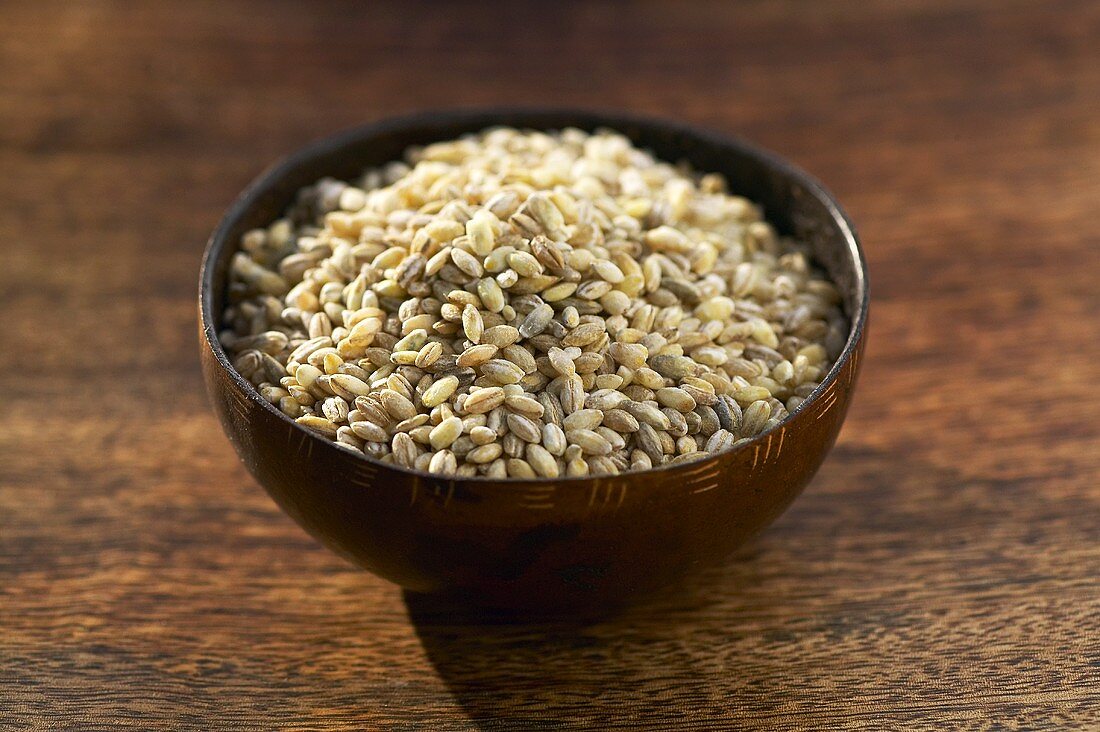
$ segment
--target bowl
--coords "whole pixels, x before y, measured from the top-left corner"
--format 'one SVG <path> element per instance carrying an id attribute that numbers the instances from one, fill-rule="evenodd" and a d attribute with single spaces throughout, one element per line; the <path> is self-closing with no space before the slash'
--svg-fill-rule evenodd
<path id="1" fill-rule="evenodd" d="M 498 109 L 426 113 L 378 122 L 314 143 L 265 171 L 234 202 L 210 238 L 202 266 L 199 295 L 201 355 L 205 381 L 221 425 L 249 471 L 286 513 L 325 545 L 377 575 L 415 592 L 447 592 L 465 600 L 496 607 L 595 607 L 623 602 L 682 578 L 693 569 L 718 562 L 777 518 L 810 481 L 837 437 L 852 396 L 865 343 L 868 291 L 865 263 L 855 231 L 837 202 L 819 183 L 780 157 L 733 138 L 673 123 L 620 114 L 579 111 Z M 266 401 L 234 369 L 216 337 L 226 293 L 229 263 L 244 231 L 271 223 L 291 203 L 298 189 L 325 176 L 352 178 L 367 168 L 398 159 L 408 146 L 449 139 L 496 125 L 535 129 L 613 128 L 666 161 L 686 160 L 698 170 L 725 174 L 731 190 L 762 205 L 765 215 L 779 230 L 811 242 L 816 259 L 841 290 L 851 329 L 842 353 L 818 388 L 783 423 L 737 448 L 700 461 L 614 476 L 534 480 L 442 477 L 389 464 L 345 450 L 303 428 Z"/>

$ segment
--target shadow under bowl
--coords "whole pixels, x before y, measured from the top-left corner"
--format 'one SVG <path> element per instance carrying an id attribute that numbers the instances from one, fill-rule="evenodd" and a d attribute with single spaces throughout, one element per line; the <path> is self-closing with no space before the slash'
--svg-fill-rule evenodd
<path id="1" fill-rule="evenodd" d="M 285 159 L 255 179 L 230 208 L 209 241 L 200 277 L 200 343 L 205 382 L 223 428 L 250 472 L 286 512 L 325 545 L 372 572 L 414 592 L 446 592 L 473 604 L 509 608 L 608 607 L 676 581 L 691 569 L 721 561 L 746 540 L 776 519 L 810 481 L 837 437 L 853 391 L 864 346 L 868 303 L 866 267 L 855 231 L 836 201 L 818 182 L 779 157 L 741 141 L 677 124 L 617 114 L 576 111 L 500 109 L 430 113 L 382 121 L 322 140 Z M 687 161 L 698 171 L 723 173 L 733 191 L 762 205 L 766 218 L 781 231 L 811 243 L 816 260 L 841 290 L 851 329 L 843 352 L 818 389 L 780 426 L 737 448 L 698 462 L 615 476 L 532 480 L 440 477 L 387 464 L 334 446 L 283 415 L 234 370 L 216 337 L 226 297 L 229 262 L 244 232 L 279 218 L 301 188 L 324 176 L 351 179 L 367 168 L 399 159 L 408 146 L 449 139 L 497 125 L 536 129 L 615 129 L 666 161 Z"/>

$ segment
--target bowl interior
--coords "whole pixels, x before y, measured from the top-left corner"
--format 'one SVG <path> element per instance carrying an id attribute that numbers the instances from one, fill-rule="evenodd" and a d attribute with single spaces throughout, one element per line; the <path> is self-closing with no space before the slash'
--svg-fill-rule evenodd
<path id="1" fill-rule="evenodd" d="M 652 151 L 658 158 L 672 162 L 686 161 L 697 171 L 722 173 L 729 182 L 730 190 L 762 206 L 765 218 L 781 232 L 810 243 L 816 263 L 826 271 L 842 293 L 850 327 L 846 346 L 822 384 L 788 419 L 812 405 L 816 397 L 834 381 L 860 339 L 864 327 L 868 298 L 865 263 L 853 227 L 835 200 L 816 180 L 776 155 L 739 140 L 673 123 L 617 114 L 562 110 L 491 109 L 420 114 L 382 121 L 321 140 L 282 160 L 256 179 L 234 203 L 210 239 L 204 262 L 200 290 L 203 334 L 218 361 L 244 390 L 253 391 L 232 367 L 216 336 L 224 309 L 229 265 L 242 235 L 250 229 L 266 225 L 283 214 L 301 188 L 329 175 L 343 180 L 359 176 L 365 169 L 401 158 L 406 148 L 461 136 L 495 126 L 550 130 L 572 127 L 588 130 L 610 128 L 626 135 L 639 147 Z M 664 466 L 632 475 L 676 469 L 680 466 Z M 263 401 L 263 407 L 281 415 L 277 410 Z M 393 466 L 386 466 L 398 471 L 420 473 Z"/>

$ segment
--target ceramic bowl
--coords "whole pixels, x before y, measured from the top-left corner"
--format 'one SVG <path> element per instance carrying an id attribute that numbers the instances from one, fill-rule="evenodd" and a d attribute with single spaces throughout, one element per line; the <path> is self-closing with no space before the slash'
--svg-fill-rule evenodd
<path id="1" fill-rule="evenodd" d="M 693 568 L 717 562 L 777 518 L 810 481 L 838 436 L 856 383 L 865 342 L 868 302 L 866 267 L 856 233 L 837 202 L 819 183 L 780 157 L 733 138 L 673 123 L 613 113 L 499 109 L 429 113 L 378 122 L 317 142 L 283 160 L 256 179 L 231 206 L 208 242 L 200 279 L 200 344 L 205 379 L 217 416 L 248 470 L 289 515 L 328 547 L 374 573 L 413 591 L 450 593 L 493 606 L 550 607 L 617 603 L 679 579 Z M 724 173 L 733 191 L 762 205 L 766 218 L 781 231 L 811 242 L 816 259 L 842 291 L 851 330 L 841 355 L 817 390 L 783 423 L 742 446 L 698 462 L 615 476 L 532 480 L 440 477 L 391 465 L 337 447 L 300 426 L 267 402 L 235 371 L 216 337 L 226 292 L 228 265 L 244 232 L 278 218 L 301 188 L 324 176 L 353 178 L 366 168 L 400 158 L 407 146 L 449 139 L 496 125 L 536 129 L 613 128 L 664 160 L 689 162 L 698 170 Z"/>

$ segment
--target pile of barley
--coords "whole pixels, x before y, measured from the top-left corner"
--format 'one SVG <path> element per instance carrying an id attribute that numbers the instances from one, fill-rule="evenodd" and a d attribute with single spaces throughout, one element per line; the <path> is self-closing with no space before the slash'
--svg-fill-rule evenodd
<path id="1" fill-rule="evenodd" d="M 353 185 L 326 179 L 304 190 L 283 219 L 246 234 L 235 256 L 222 340 L 239 372 L 284 413 L 339 445 L 396 464 L 442 474 L 526 478 L 610 474 L 696 459 L 738 444 L 778 424 L 816 387 L 844 343 L 846 326 L 835 287 L 812 270 L 804 245 L 779 238 L 750 201 L 727 193 L 724 179 L 662 163 L 614 132 L 524 132 L 503 128 L 409 151 L 405 160 L 368 172 Z"/>

